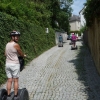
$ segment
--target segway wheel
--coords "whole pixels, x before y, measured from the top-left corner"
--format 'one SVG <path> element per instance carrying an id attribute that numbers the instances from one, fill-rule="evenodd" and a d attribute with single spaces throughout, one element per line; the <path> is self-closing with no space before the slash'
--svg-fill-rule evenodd
<path id="1" fill-rule="evenodd" d="M 11 97 L 9 98 L 12 100 L 14 99 L 14 91 L 10 93 Z"/>
<path id="2" fill-rule="evenodd" d="M 24 89 L 20 89 L 18 90 L 19 100 L 29 100 L 29 96 L 28 92 L 26 88 L 22 88 Z"/>
<path id="3" fill-rule="evenodd" d="M 7 98 L 7 90 L 5 89 L 1 89 L 0 92 L 0 100 L 6 100 Z"/>

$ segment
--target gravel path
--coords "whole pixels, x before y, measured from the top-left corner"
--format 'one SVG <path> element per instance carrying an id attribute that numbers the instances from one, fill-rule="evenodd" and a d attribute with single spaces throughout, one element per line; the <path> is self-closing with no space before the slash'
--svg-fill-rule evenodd
<path id="1" fill-rule="evenodd" d="M 82 43 L 81 42 L 77 42 L 78 50 L 71 50 L 71 45 L 69 45 L 70 40 L 69 42 L 68 40 L 65 44 L 64 42 L 64 47 L 60 47 L 56 46 L 52 48 L 40 55 L 40 56 L 36 58 L 28 64 L 27 65 L 25 69 L 21 72 L 19 80 L 19 87 L 21 88 L 25 87 L 27 88 L 29 92 L 30 100 L 100 100 L 100 78 L 96 71 L 96 70 L 93 63 L 92 58 L 90 55 L 90 54 L 86 48 L 84 51 L 84 55 L 85 56 L 79 57 L 83 59 L 78 61 L 78 55 L 81 49 L 82 45 Z M 82 69 L 81 67 L 83 67 L 84 67 L 83 70 L 80 71 L 80 75 L 77 71 L 80 69 Z M 77 67 L 80 63 L 81 68 L 77 69 Z M 2 88 L 6 86 L 5 84 L 0 87 Z M 82 77 L 78 76 L 81 75 Z M 84 65 L 84 66 L 82 65 L 83 63 Z"/>

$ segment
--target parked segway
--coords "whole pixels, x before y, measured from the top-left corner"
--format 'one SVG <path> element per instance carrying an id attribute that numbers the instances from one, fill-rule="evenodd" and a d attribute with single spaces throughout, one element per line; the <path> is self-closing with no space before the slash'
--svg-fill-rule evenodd
<path id="1" fill-rule="evenodd" d="M 18 92 L 19 100 L 29 100 L 29 96 L 28 92 L 26 88 L 21 88 L 23 89 L 19 89 Z M 6 89 L 1 89 L 0 92 L 0 100 L 6 100 L 7 98 L 7 93 Z M 10 96 L 11 94 L 10 98 L 12 98 L 9 100 L 14 100 L 14 92 L 11 92 Z"/>

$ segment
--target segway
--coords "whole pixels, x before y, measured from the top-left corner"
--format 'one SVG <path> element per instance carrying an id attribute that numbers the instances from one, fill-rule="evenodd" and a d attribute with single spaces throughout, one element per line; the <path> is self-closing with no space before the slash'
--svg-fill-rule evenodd
<path id="1" fill-rule="evenodd" d="M 73 44 L 71 47 L 71 51 L 72 50 L 78 49 L 77 44 L 74 48 Z"/>
<path id="2" fill-rule="evenodd" d="M 28 92 L 26 88 L 21 88 L 23 89 L 19 89 L 18 92 L 19 100 L 29 100 L 29 96 Z M 6 100 L 7 98 L 7 93 L 6 89 L 1 89 L 0 92 L 0 100 Z M 10 98 L 12 98 L 9 100 L 14 100 L 14 92 L 11 92 L 10 96 L 11 94 Z"/>
<path id="3" fill-rule="evenodd" d="M 7 93 L 6 89 L 1 89 L 0 92 L 0 100 L 6 100 L 7 98 Z"/>
<path id="4" fill-rule="evenodd" d="M 63 47 L 63 43 L 61 42 L 59 42 L 58 45 L 58 47 Z"/>

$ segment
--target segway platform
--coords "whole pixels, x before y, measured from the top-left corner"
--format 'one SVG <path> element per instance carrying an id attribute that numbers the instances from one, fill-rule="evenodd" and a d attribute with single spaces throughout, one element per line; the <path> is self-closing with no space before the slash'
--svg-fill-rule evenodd
<path id="1" fill-rule="evenodd" d="M 19 100 L 29 100 L 29 96 L 28 92 L 26 88 L 22 88 L 24 89 L 19 89 L 18 93 L 19 97 Z"/>
<path id="2" fill-rule="evenodd" d="M 58 47 L 63 47 L 63 43 L 58 43 Z"/>
<path id="3" fill-rule="evenodd" d="M 6 100 L 7 98 L 7 90 L 5 89 L 1 89 L 0 92 L 0 100 Z"/>
<path id="4" fill-rule="evenodd" d="M 75 50 L 79 48 L 77 46 L 73 47 L 75 46 L 71 46 L 71 50 Z"/>
<path id="5" fill-rule="evenodd" d="M 29 100 L 29 96 L 28 92 L 26 88 L 21 88 L 23 89 L 19 89 L 18 92 L 19 100 Z M 1 89 L 0 92 L 0 100 L 6 100 L 7 98 L 7 90 L 5 89 Z M 10 96 L 11 94 L 10 98 L 12 98 L 9 100 L 14 100 L 14 92 L 11 92 Z"/>

